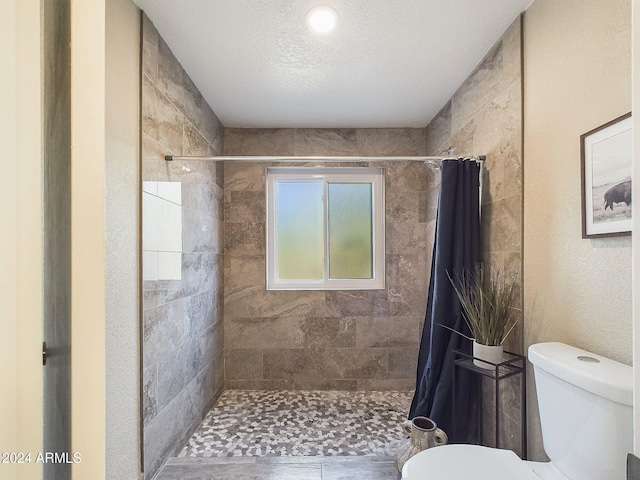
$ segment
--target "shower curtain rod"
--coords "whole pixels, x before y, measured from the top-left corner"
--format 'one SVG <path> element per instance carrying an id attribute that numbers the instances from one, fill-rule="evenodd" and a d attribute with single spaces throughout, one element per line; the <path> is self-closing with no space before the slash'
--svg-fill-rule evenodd
<path id="1" fill-rule="evenodd" d="M 341 163 L 348 162 L 379 161 L 420 161 L 432 165 L 436 165 L 444 160 L 452 160 L 460 158 L 467 158 L 475 161 L 479 163 L 483 163 L 487 157 L 483 155 L 466 157 L 446 156 L 183 156 L 165 155 L 165 161 L 207 160 L 218 161 L 238 161 L 261 162 L 267 161 L 284 162 L 296 162 L 315 161 Z"/>

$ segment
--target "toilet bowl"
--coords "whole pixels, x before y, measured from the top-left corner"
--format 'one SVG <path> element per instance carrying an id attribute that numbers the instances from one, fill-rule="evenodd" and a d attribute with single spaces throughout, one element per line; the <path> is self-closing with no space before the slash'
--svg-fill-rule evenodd
<path id="1" fill-rule="evenodd" d="M 432 479 L 445 480 L 451 479 L 460 480 L 464 479 L 475 480 L 541 480 L 513 451 L 470 445 L 447 445 L 426 450 L 412 457 L 403 467 L 402 480 Z"/>
<path id="2" fill-rule="evenodd" d="M 411 459 L 404 467 L 402 471 L 402 480 L 408 480 L 417 479 L 460 480 L 464 479 L 479 480 L 569 480 L 550 463 L 523 461 L 512 451 L 473 445 L 447 445 L 422 452 Z"/>
<path id="3" fill-rule="evenodd" d="M 533 344 L 529 349 L 529 359 L 534 368 L 544 449 L 551 462 L 522 461 L 513 451 L 472 445 L 444 445 L 423 451 L 406 462 L 402 471 L 402 480 L 624 480 L 626 476 L 626 454 L 632 450 L 633 426 L 632 409 L 632 367 L 561 343 Z"/>

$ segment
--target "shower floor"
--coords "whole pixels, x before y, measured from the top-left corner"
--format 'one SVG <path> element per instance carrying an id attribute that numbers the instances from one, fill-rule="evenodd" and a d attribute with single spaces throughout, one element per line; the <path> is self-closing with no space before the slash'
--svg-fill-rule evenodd
<path id="1" fill-rule="evenodd" d="M 413 392 L 355 392 L 333 391 L 250 391 L 228 390 L 223 393 L 217 404 L 207 415 L 179 456 L 184 457 L 299 456 L 388 456 L 394 454 L 400 442 L 404 441 L 405 437 L 400 428 L 400 423 L 405 420 L 411 403 Z"/>

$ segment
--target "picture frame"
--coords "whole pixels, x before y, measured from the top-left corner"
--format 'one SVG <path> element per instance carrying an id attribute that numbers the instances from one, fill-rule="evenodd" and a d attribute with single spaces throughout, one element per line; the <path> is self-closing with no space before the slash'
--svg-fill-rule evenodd
<path id="1" fill-rule="evenodd" d="M 581 150 L 582 210 L 582 239 L 631 235 L 632 223 L 631 183 L 633 162 L 633 137 L 631 113 L 627 113 L 580 136 Z"/>

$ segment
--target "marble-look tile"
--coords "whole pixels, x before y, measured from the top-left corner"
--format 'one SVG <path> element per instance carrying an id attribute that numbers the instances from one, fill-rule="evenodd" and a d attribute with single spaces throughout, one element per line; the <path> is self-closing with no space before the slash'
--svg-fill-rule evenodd
<path id="1" fill-rule="evenodd" d="M 386 186 L 387 193 L 395 192 L 404 193 L 417 192 L 427 190 L 431 185 L 430 183 L 431 169 L 420 162 L 410 161 L 385 162 Z"/>
<path id="2" fill-rule="evenodd" d="M 522 236 L 521 232 L 522 218 L 522 202 L 521 195 L 516 195 L 484 206 L 482 214 L 483 221 L 488 227 L 483 233 L 483 245 L 489 245 L 489 251 L 504 251 L 519 252 L 521 248 Z"/>
<path id="3" fill-rule="evenodd" d="M 264 284 L 248 287 L 234 293 L 225 294 L 225 318 L 277 317 L 289 317 L 310 316 L 314 317 L 333 316 L 338 316 L 335 305 L 325 303 L 325 292 L 321 291 L 268 291 L 264 289 Z"/>
<path id="4" fill-rule="evenodd" d="M 360 156 L 415 156 L 426 155 L 426 140 L 425 129 L 421 128 L 371 128 L 369 129 L 357 129 L 357 154 Z"/>
<path id="5" fill-rule="evenodd" d="M 304 129 L 294 129 L 294 155 L 299 156 L 356 156 L 356 129 L 320 129 L 304 128 Z"/>
<path id="6" fill-rule="evenodd" d="M 522 401 L 521 388 L 522 376 L 515 376 L 502 381 L 500 387 L 500 409 L 503 414 L 519 425 L 521 422 L 520 418 Z"/>
<path id="7" fill-rule="evenodd" d="M 221 154 L 221 152 L 215 149 L 195 127 L 189 122 L 185 122 L 183 136 L 183 155 L 188 156 L 217 156 Z"/>
<path id="8" fill-rule="evenodd" d="M 500 425 L 500 448 L 511 450 L 522 459 L 524 454 L 522 449 L 521 432 L 521 428 L 520 421 L 516 422 L 506 416 Z"/>
<path id="9" fill-rule="evenodd" d="M 334 310 L 341 316 L 384 316 L 388 314 L 389 308 L 387 294 L 385 290 L 374 290 L 364 291 L 352 290 L 340 291 L 335 290 L 324 292 L 326 303 L 328 307 Z"/>
<path id="10" fill-rule="evenodd" d="M 498 447 L 512 450 L 519 455 L 523 454 L 521 440 L 522 426 L 521 422 L 520 377 L 512 377 L 501 382 L 498 395 L 499 401 L 499 433 L 500 439 Z M 483 378 L 482 390 L 483 394 L 483 411 L 482 415 L 483 427 L 483 441 L 490 446 L 496 446 L 495 413 L 495 385 L 492 379 Z"/>
<path id="11" fill-rule="evenodd" d="M 427 235 L 423 225 L 411 223 L 403 223 L 393 222 L 386 225 L 386 250 L 387 254 L 418 254 L 427 248 L 427 244 L 426 239 Z"/>
<path id="12" fill-rule="evenodd" d="M 524 24 L 524 15 L 519 15 L 502 35 L 503 49 L 503 56 L 505 60 L 503 63 L 503 77 L 506 83 L 522 76 L 523 39 L 522 39 Z"/>
<path id="13" fill-rule="evenodd" d="M 143 49 L 142 56 L 142 69 L 143 75 L 147 75 L 153 82 L 157 82 L 158 74 L 158 47 L 159 35 L 157 30 L 147 15 L 143 13 L 142 28 Z"/>
<path id="14" fill-rule="evenodd" d="M 395 469 L 393 456 L 383 457 L 360 456 L 352 457 L 315 457 L 227 457 L 223 458 L 209 457 L 202 458 L 190 457 L 170 458 L 155 480 L 182 480 L 186 479 L 209 480 L 315 480 L 326 479 L 333 480 L 347 478 L 351 480 L 369 479 L 382 480 L 398 480 L 400 476 Z"/>
<path id="15" fill-rule="evenodd" d="M 440 188 L 438 185 L 437 187 L 433 187 L 428 190 L 419 192 L 418 203 L 419 201 L 419 206 L 418 217 L 421 224 L 436 220 L 438 207 Z"/>
<path id="16" fill-rule="evenodd" d="M 196 252 L 216 254 L 221 254 L 223 251 L 223 232 L 221 226 L 217 220 L 206 214 L 202 213 L 183 207 L 182 210 L 182 251 L 190 253 Z"/>
<path id="17" fill-rule="evenodd" d="M 220 286 L 216 284 L 222 277 L 222 255 L 206 253 L 188 253 L 186 252 L 182 254 L 182 289 L 185 295 L 190 295 L 213 290 Z"/>
<path id="18" fill-rule="evenodd" d="M 225 230 L 225 254 L 234 255 L 265 255 L 265 224 L 263 219 L 262 223 L 227 223 Z"/>
<path id="19" fill-rule="evenodd" d="M 188 439 L 202 417 L 203 412 L 220 393 L 224 381 L 222 263 L 223 237 L 223 201 L 222 190 L 224 175 L 222 163 L 198 161 L 166 162 L 163 155 L 218 155 L 222 153 L 222 126 L 148 19 L 144 18 L 143 30 L 143 90 L 142 95 L 143 177 L 145 181 L 182 183 L 183 227 L 180 280 L 145 282 L 143 297 L 144 306 L 143 351 L 145 410 L 143 418 L 145 445 L 145 475 L 150 479 L 159 465 Z"/>
<path id="20" fill-rule="evenodd" d="M 396 480 L 400 477 L 393 461 L 388 461 L 383 465 L 359 465 L 347 464 L 343 465 L 329 464 L 323 465 L 322 470 L 322 480 L 346 480 L 375 478 L 377 480 Z"/>
<path id="21" fill-rule="evenodd" d="M 232 156 L 246 156 L 250 155 L 265 156 L 275 155 L 292 156 L 295 154 L 294 145 L 294 129 L 255 129 L 225 128 L 224 133 L 224 147 L 225 155 Z"/>
<path id="22" fill-rule="evenodd" d="M 222 322 L 216 322 L 201 333 L 195 334 L 193 340 L 193 347 L 195 354 L 192 359 L 195 373 L 202 371 L 208 365 L 218 368 L 224 368 L 224 326 Z"/>
<path id="23" fill-rule="evenodd" d="M 418 349 L 420 338 L 414 339 L 413 348 L 395 348 L 389 349 L 389 377 L 396 379 L 408 379 L 415 380 L 416 373 L 418 362 Z"/>
<path id="24" fill-rule="evenodd" d="M 143 182 L 150 181 L 159 181 L 159 173 L 164 162 L 164 157 L 167 152 L 164 147 L 148 134 L 142 134 L 142 169 L 141 173 Z"/>
<path id="25" fill-rule="evenodd" d="M 224 164 L 224 188 L 225 192 L 240 191 L 257 191 L 266 192 L 266 165 L 261 162 L 225 161 Z"/>
<path id="26" fill-rule="evenodd" d="M 212 145 L 216 143 L 215 139 L 216 131 L 221 125 L 199 91 L 173 54 L 163 39 L 159 36 L 158 47 L 158 80 L 157 85 L 172 103 L 207 140 Z"/>
<path id="27" fill-rule="evenodd" d="M 171 103 L 169 99 L 163 95 L 148 77 L 144 76 L 142 88 L 142 127 L 143 133 L 148 135 L 155 140 L 165 148 L 167 154 L 182 155 L 184 117 Z"/>
<path id="28" fill-rule="evenodd" d="M 413 290 L 407 290 L 407 288 L 402 286 L 389 286 L 387 290 L 388 292 L 388 315 L 393 316 L 414 316 L 424 314 L 426 306 L 427 292 L 426 287 L 423 291 Z"/>
<path id="29" fill-rule="evenodd" d="M 452 150 L 452 155 L 456 157 L 464 157 L 485 154 L 488 147 L 476 141 L 478 137 L 482 138 L 482 134 L 477 131 L 478 125 L 475 118 L 471 117 L 466 123 L 456 130 L 450 140 L 450 144 L 455 146 Z M 487 125 L 482 123 L 479 125 Z"/>
<path id="30" fill-rule="evenodd" d="M 386 195 L 385 205 L 386 211 L 386 223 L 399 222 L 405 222 L 417 223 L 419 216 L 419 201 L 422 195 L 417 195 L 413 192 L 406 192 L 388 191 Z M 424 192 L 418 192 L 421 194 Z"/>
<path id="31" fill-rule="evenodd" d="M 265 272 L 266 265 L 264 255 L 251 256 L 251 255 L 233 257 L 229 255 L 225 255 L 224 260 L 224 276 L 225 297 L 237 294 L 248 288 L 258 286 L 265 287 Z"/>
<path id="32" fill-rule="evenodd" d="M 494 159 L 489 157 L 487 152 L 493 152 L 505 139 L 514 138 L 513 145 L 514 150 L 521 156 L 522 144 L 521 134 L 522 110 L 522 84 L 517 78 L 511 84 L 507 85 L 484 105 L 483 115 L 487 115 L 494 122 L 483 122 L 478 118 L 474 118 L 473 135 L 471 147 L 474 151 L 487 154 L 488 163 Z"/>
<path id="33" fill-rule="evenodd" d="M 356 343 L 356 323 L 353 317 L 341 317 L 337 318 L 327 317 L 303 317 L 300 328 L 303 333 L 303 344 L 307 347 L 317 347 L 321 348 L 334 347 L 355 347 Z"/>
<path id="34" fill-rule="evenodd" d="M 188 329 L 191 334 L 199 333 L 207 329 L 214 323 L 222 321 L 221 312 L 217 308 L 218 299 L 216 297 L 221 294 L 217 291 L 205 291 L 185 298 L 184 303 L 184 313 L 188 322 Z"/>
<path id="35" fill-rule="evenodd" d="M 142 402 L 142 411 L 143 423 L 145 426 L 149 424 L 153 418 L 155 418 L 158 412 L 158 407 L 157 396 L 158 392 L 157 377 L 157 363 L 143 369 Z"/>
<path id="36" fill-rule="evenodd" d="M 386 378 L 388 370 L 388 353 L 387 349 L 371 348 L 346 348 L 342 349 L 326 349 L 324 352 L 325 373 L 326 378 L 343 379 L 369 379 Z"/>
<path id="37" fill-rule="evenodd" d="M 356 346 L 359 348 L 382 347 L 416 347 L 419 343 L 419 338 L 421 329 L 419 323 L 418 318 L 396 316 L 392 317 L 355 317 L 356 327 Z"/>
<path id="38" fill-rule="evenodd" d="M 485 188 L 483 194 L 483 203 L 487 203 L 491 201 L 496 201 L 522 193 L 523 178 L 522 161 L 522 138 L 520 132 L 510 131 L 503 134 L 493 149 L 487 152 L 487 166 L 485 180 Z"/>
<path id="39" fill-rule="evenodd" d="M 177 300 L 153 309 L 148 310 L 143 313 L 143 340 L 144 344 L 143 355 L 143 364 L 144 368 L 148 367 L 157 363 L 162 359 L 164 352 L 172 350 L 185 342 L 188 334 L 188 325 L 185 319 L 183 311 L 183 300 Z"/>
<path id="40" fill-rule="evenodd" d="M 459 125 L 465 123 L 467 119 L 481 111 L 486 103 L 494 94 L 498 90 L 501 80 L 503 60 L 503 43 L 501 38 L 489 51 L 471 74 L 467 78 L 456 92 L 452 98 L 452 125 Z"/>
<path id="41" fill-rule="evenodd" d="M 168 457 L 177 454 L 180 447 L 177 441 L 189 427 L 191 424 L 191 418 L 187 395 L 184 391 L 180 395 L 155 417 L 145 428 L 144 442 L 145 462 L 144 468 L 145 474 L 145 479 L 151 479 Z"/>
<path id="42" fill-rule="evenodd" d="M 225 380 L 225 389 L 230 390 L 265 390 L 269 391 L 276 390 L 296 390 L 296 389 L 293 379 L 269 379 L 265 380 Z"/>
<path id="43" fill-rule="evenodd" d="M 266 197 L 264 191 L 232 191 L 230 194 L 230 201 L 231 201 L 228 221 L 232 223 L 264 223 L 266 220 Z"/>
<path id="44" fill-rule="evenodd" d="M 392 391 L 412 391 L 412 395 L 415 388 L 415 371 L 413 377 L 404 379 L 403 378 L 371 379 L 357 379 L 357 391 L 377 391 L 381 392 Z M 406 413 L 408 416 L 409 407 L 406 407 Z"/>
<path id="45" fill-rule="evenodd" d="M 353 391 L 357 390 L 357 380 L 341 380 L 316 378 L 303 376 L 295 379 L 294 385 L 296 390 L 310 390 L 333 391 Z"/>
<path id="46" fill-rule="evenodd" d="M 263 353 L 261 349 L 242 348 L 234 349 L 228 347 L 225 351 L 225 377 L 227 381 L 238 380 L 259 380 L 263 378 Z"/>
<path id="47" fill-rule="evenodd" d="M 304 334 L 301 327 L 304 318 L 298 317 L 278 317 L 254 317 L 229 319 L 225 325 L 225 346 L 232 349 L 245 348 L 298 348 L 304 345 Z"/>
<path id="48" fill-rule="evenodd" d="M 176 464 L 168 462 L 154 480 L 182 480 L 186 479 L 211 480 L 260 480 L 260 473 L 254 462 L 245 464 L 208 465 L 206 464 Z"/>
<path id="49" fill-rule="evenodd" d="M 452 135 L 451 112 L 452 105 L 450 99 L 432 120 L 426 128 L 427 155 L 440 156 L 443 151 L 447 151 L 450 145 L 450 139 Z"/>
<path id="50" fill-rule="evenodd" d="M 224 180 L 224 166 L 225 162 L 220 161 L 216 161 L 215 163 L 214 161 L 215 169 L 215 173 L 216 171 L 215 177 L 216 185 L 222 189 L 223 189 L 224 185 L 225 185 Z"/>
<path id="51" fill-rule="evenodd" d="M 158 362 L 158 408 L 161 410 L 171 402 L 183 389 L 188 382 L 192 380 L 194 372 L 192 370 L 193 365 L 192 360 L 198 353 L 192 349 L 196 344 L 190 339 L 172 351 L 164 352 L 162 359 Z"/>
<path id="52" fill-rule="evenodd" d="M 329 375 L 325 377 L 324 364 L 321 360 L 321 352 L 310 349 L 272 349 L 263 351 L 263 374 L 265 379 L 276 379 L 295 380 L 299 378 L 310 378 L 314 379 L 333 378 L 346 378 Z"/>
<path id="53" fill-rule="evenodd" d="M 430 271 L 430 265 L 424 260 L 427 252 L 433 248 L 429 246 L 424 252 L 416 254 L 388 254 L 386 260 L 386 274 L 389 315 L 398 316 L 422 316 L 425 310 L 428 287 L 428 275 Z"/>
<path id="54" fill-rule="evenodd" d="M 386 277 L 387 287 L 394 287 L 399 288 L 408 292 L 416 292 L 420 294 L 426 294 L 426 290 L 427 284 L 424 269 L 424 264 L 419 261 L 421 257 L 420 253 L 409 253 L 405 254 L 386 254 Z"/>

